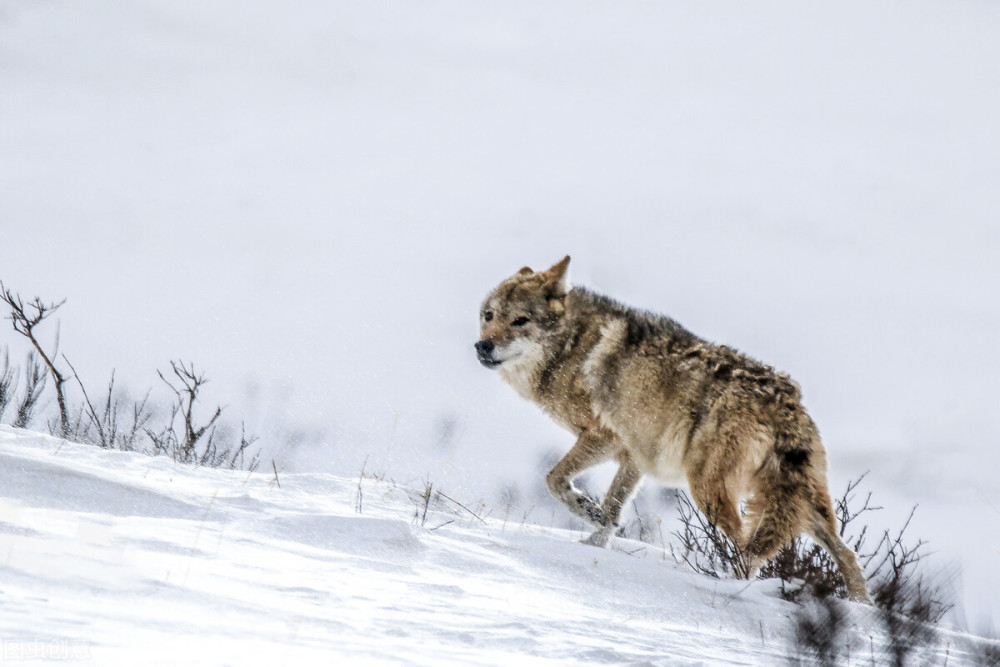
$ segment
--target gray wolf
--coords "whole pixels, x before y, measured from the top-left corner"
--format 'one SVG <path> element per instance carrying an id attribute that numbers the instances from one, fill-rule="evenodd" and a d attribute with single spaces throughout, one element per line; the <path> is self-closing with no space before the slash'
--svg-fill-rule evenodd
<path id="1" fill-rule="evenodd" d="M 526 267 L 502 282 L 485 298 L 480 311 L 480 339 L 475 345 L 479 361 L 576 436 L 575 444 L 547 475 L 548 488 L 573 514 L 597 528 L 586 542 L 605 547 L 618 526 L 623 507 L 646 474 L 672 485 L 686 484 L 698 508 L 743 549 L 753 574 L 797 535 L 806 532 L 831 555 L 845 579 L 851 599 L 871 603 L 864 578 L 855 554 L 839 536 L 826 478 L 827 457 L 816 426 L 803 407 L 799 387 L 789 377 L 729 347 L 705 342 L 671 319 L 632 308 L 588 290 L 568 285 L 569 256 L 540 273 Z M 601 505 L 576 489 L 572 479 L 588 468 L 612 459 L 620 466 Z"/>

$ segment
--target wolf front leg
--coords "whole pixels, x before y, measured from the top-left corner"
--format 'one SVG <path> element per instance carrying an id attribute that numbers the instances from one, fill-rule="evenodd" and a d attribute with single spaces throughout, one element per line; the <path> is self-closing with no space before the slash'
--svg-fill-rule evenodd
<path id="1" fill-rule="evenodd" d="M 619 457 L 620 466 L 603 502 L 601 508 L 605 520 L 603 525 L 583 542 L 594 546 L 604 547 L 618 528 L 622 509 L 634 493 L 642 477 L 642 473 L 626 453 Z"/>
<path id="2" fill-rule="evenodd" d="M 572 483 L 573 479 L 585 470 L 614 457 L 617 453 L 611 445 L 613 436 L 587 431 L 580 435 L 572 449 L 559 461 L 546 477 L 547 485 L 552 495 L 565 505 L 573 514 L 599 529 L 590 539 L 599 538 L 591 543 L 604 545 L 615 527 L 621 506 L 609 501 L 613 494 L 609 493 L 603 508 L 592 499 L 582 494 Z M 626 483 L 629 476 L 623 476 L 622 484 Z M 606 533 L 602 540 L 598 537 L 601 533 Z M 616 481 L 622 476 L 620 469 Z M 631 482 L 634 489 L 635 482 Z"/>

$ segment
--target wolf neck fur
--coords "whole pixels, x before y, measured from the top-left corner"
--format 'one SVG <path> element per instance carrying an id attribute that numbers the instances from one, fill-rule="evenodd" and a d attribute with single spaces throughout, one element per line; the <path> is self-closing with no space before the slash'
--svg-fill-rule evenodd
<path id="1" fill-rule="evenodd" d="M 524 350 L 516 357 L 504 362 L 498 369 L 501 378 L 510 385 L 522 397 L 529 400 L 535 400 L 540 376 L 543 369 L 547 364 L 547 356 L 544 344 L 534 342 L 525 346 Z"/>

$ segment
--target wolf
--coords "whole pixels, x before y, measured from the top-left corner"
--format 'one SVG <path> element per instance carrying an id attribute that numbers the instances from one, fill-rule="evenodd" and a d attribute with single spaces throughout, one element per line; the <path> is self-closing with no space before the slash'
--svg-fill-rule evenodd
<path id="1" fill-rule="evenodd" d="M 494 370 L 522 397 L 534 402 L 576 437 L 576 443 L 546 476 L 548 490 L 572 512 L 596 529 L 585 542 L 603 548 L 617 530 L 622 510 L 646 474 L 675 487 L 686 484 L 699 510 L 742 548 L 754 578 L 762 565 L 795 537 L 806 532 L 832 556 L 844 578 L 850 599 L 871 604 L 864 576 L 854 552 L 840 538 L 826 478 L 827 459 L 817 428 L 802 405 L 800 387 L 786 375 L 729 347 L 704 341 L 668 317 L 628 307 L 610 298 L 568 283 L 569 256 L 540 273 L 526 266 L 499 284 L 484 300 L 479 313 L 480 337 L 474 348 L 481 365 Z M 603 502 L 599 504 L 576 489 L 572 480 L 586 469 L 606 461 L 616 461 L 619 467 Z"/>

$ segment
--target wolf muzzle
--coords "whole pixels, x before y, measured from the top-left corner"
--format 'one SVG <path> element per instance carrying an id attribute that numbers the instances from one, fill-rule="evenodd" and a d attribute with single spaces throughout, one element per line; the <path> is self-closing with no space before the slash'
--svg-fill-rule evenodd
<path id="1" fill-rule="evenodd" d="M 494 368 L 500 365 L 500 360 L 495 359 L 494 354 L 496 349 L 493 341 L 487 339 L 476 342 L 475 347 L 478 359 L 482 365 L 488 368 Z"/>

